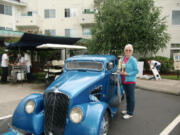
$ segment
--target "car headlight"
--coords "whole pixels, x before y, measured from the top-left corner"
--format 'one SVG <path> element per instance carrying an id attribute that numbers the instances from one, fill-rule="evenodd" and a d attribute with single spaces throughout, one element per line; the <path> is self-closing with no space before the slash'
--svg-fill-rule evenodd
<path id="1" fill-rule="evenodd" d="M 75 107 L 71 110 L 70 114 L 70 118 L 72 122 L 76 123 L 80 123 L 81 122 L 83 117 L 83 113 L 81 109 L 77 107 Z"/>
<path id="2" fill-rule="evenodd" d="M 35 108 L 35 102 L 33 100 L 29 100 L 26 104 L 25 107 L 25 111 L 29 114 L 33 113 Z"/>

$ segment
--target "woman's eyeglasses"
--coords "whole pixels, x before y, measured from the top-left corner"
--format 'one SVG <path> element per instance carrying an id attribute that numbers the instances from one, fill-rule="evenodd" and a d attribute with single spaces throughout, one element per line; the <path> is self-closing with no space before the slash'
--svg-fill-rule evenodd
<path id="1" fill-rule="evenodd" d="M 129 51 L 130 52 L 133 50 L 125 50 L 127 53 Z"/>

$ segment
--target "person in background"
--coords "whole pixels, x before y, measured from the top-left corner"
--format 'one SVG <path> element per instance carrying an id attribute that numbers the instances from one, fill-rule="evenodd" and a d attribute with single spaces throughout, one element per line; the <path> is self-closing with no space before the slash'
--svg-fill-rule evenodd
<path id="1" fill-rule="evenodd" d="M 21 54 L 18 54 L 16 59 L 14 63 L 14 65 L 18 65 L 19 61 L 21 57 Z"/>
<path id="2" fill-rule="evenodd" d="M 15 65 L 23 65 L 24 63 L 24 57 L 19 53 L 17 56 L 17 58 L 14 64 Z"/>
<path id="3" fill-rule="evenodd" d="M 24 61 L 25 61 L 24 58 L 24 54 L 19 54 L 20 56 L 19 55 L 18 65 L 23 65 Z"/>
<path id="4" fill-rule="evenodd" d="M 30 81 L 31 81 L 31 67 L 32 69 L 31 59 L 30 55 L 26 52 L 28 51 L 24 51 L 24 65 L 26 65 L 26 66 L 27 80 Z"/>
<path id="5" fill-rule="evenodd" d="M 125 91 L 126 99 L 126 110 L 124 110 L 122 111 L 123 117 L 124 119 L 128 119 L 132 117 L 133 117 L 134 113 L 135 103 L 135 95 L 136 77 L 136 73 L 137 75 L 139 71 L 138 69 L 137 60 L 132 56 L 133 52 L 133 46 L 131 44 L 127 44 L 124 49 L 125 56 L 123 57 L 121 62 L 122 64 L 121 69 L 122 67 L 121 71 L 117 71 L 121 76 L 121 78 L 123 86 L 123 90 Z"/>
<path id="6" fill-rule="evenodd" d="M 1 63 L 2 71 L 1 82 L 3 83 L 7 83 L 8 69 L 8 65 L 10 65 L 9 60 L 8 54 L 8 50 L 6 48 L 5 51 L 2 56 Z"/>
<path id="7" fill-rule="evenodd" d="M 149 64 L 151 69 L 152 69 L 156 68 L 159 72 L 161 65 L 161 63 L 157 61 L 153 60 L 148 60 L 148 64 Z"/>

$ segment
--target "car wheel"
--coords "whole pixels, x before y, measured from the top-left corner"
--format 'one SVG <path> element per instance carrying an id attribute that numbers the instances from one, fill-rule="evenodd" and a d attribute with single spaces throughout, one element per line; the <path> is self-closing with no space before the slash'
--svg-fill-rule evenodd
<path id="1" fill-rule="evenodd" d="M 105 112 L 100 124 L 100 131 L 99 135 L 108 135 L 110 123 L 110 117 L 108 112 L 107 111 Z"/>

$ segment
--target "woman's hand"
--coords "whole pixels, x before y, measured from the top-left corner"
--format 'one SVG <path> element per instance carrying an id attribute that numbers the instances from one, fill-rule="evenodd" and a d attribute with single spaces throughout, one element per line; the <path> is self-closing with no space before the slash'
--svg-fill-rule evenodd
<path id="1" fill-rule="evenodd" d="M 117 71 L 118 74 L 128 76 L 128 73 L 127 72 L 123 72 Z"/>
<path id="2" fill-rule="evenodd" d="M 128 73 L 127 72 L 123 72 L 123 75 L 128 76 Z"/>

